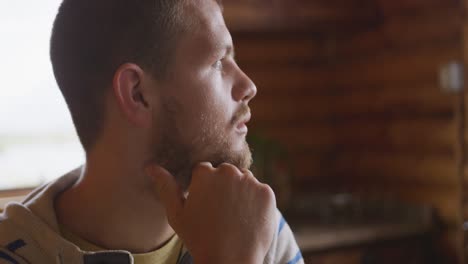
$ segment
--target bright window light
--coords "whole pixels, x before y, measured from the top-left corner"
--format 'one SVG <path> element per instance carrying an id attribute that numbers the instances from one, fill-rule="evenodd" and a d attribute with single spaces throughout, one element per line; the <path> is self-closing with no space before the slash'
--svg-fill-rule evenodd
<path id="1" fill-rule="evenodd" d="M 0 150 L 0 190 L 33 187 L 53 179 L 78 166 L 84 162 L 84 154 L 78 140 L 69 112 L 55 81 L 49 57 L 49 42 L 53 20 L 61 0 L 50 0 L 32 1 L 20 0 L 14 1 L 0 0 Z"/>

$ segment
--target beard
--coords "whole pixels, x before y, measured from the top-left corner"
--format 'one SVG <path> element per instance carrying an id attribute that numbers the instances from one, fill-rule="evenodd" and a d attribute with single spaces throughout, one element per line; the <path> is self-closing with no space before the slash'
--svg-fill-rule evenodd
<path id="1" fill-rule="evenodd" d="M 162 114 L 157 122 L 153 122 L 158 126 L 153 129 L 158 138 L 152 142 L 153 162 L 163 167 L 171 173 L 176 179 L 180 186 L 184 191 L 188 190 L 191 181 L 192 171 L 195 166 L 201 162 L 210 162 L 215 168 L 223 163 L 229 163 L 241 170 L 249 169 L 252 163 L 252 155 L 248 143 L 244 140 L 240 149 L 234 151 L 232 140 L 227 136 L 226 129 L 226 124 L 216 119 L 216 115 L 212 116 L 205 115 L 200 118 L 199 132 L 191 142 L 187 143 L 182 140 L 182 136 L 183 130 L 178 127 L 176 121 L 176 117 L 180 112 L 181 106 L 174 102 L 164 102 L 162 109 Z M 234 128 L 238 121 L 250 111 L 248 106 L 244 104 L 235 114 L 230 123 L 231 127 Z"/>

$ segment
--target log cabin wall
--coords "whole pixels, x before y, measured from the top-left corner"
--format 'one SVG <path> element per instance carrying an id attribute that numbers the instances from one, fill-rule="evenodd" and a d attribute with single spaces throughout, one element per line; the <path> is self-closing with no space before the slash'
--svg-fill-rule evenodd
<path id="1" fill-rule="evenodd" d="M 451 61 L 460 61 L 463 57 L 463 14 L 460 0 L 447 0 L 303 1 L 243 1 L 225 2 L 226 19 L 234 37 L 238 63 L 258 85 L 258 95 L 251 103 L 253 115 L 251 129 L 286 145 L 293 163 L 294 193 L 306 193 L 327 191 L 338 192 L 346 191 L 366 195 L 383 195 L 410 202 L 429 204 L 435 207 L 445 227 L 441 245 L 447 254 L 460 261 L 462 241 L 461 232 L 461 208 L 460 163 L 463 159 L 460 140 L 461 122 L 460 95 L 441 91 L 439 83 L 439 71 L 441 66 Z"/>
<path id="2" fill-rule="evenodd" d="M 461 141 L 461 145 L 462 165 L 461 167 L 462 171 L 462 199 L 463 207 L 462 211 L 464 224 L 463 223 L 464 229 L 464 244 L 463 242 L 464 250 L 464 258 L 466 262 L 468 259 L 468 227 L 466 226 L 468 222 L 468 148 L 467 150 L 468 144 L 468 84 L 466 80 L 468 75 L 468 22 L 466 16 L 468 9 L 468 0 L 463 1 L 464 12 L 465 14 L 462 33 L 463 45 L 463 60 L 465 67 L 464 74 L 465 78 L 464 89 L 464 94 L 463 94 L 460 106 L 462 115 L 461 113 L 460 119 L 464 121 L 461 124 L 461 130 L 463 134 Z"/>
<path id="3" fill-rule="evenodd" d="M 336 115 L 334 98 L 338 90 L 335 83 L 338 70 L 336 66 L 338 49 L 344 45 L 342 35 L 351 32 L 365 32 L 378 22 L 377 4 L 373 0 L 337 1 L 320 0 L 308 1 L 255 1 L 250 0 L 234 1 L 224 0 L 225 18 L 233 36 L 238 64 L 251 77 L 258 87 L 258 94 L 251 104 L 253 118 L 250 125 L 254 133 L 259 132 L 267 137 L 272 138 L 286 146 L 293 161 L 293 175 L 296 188 L 306 182 L 321 181 L 330 182 L 325 159 L 331 154 L 336 153 L 336 127 L 330 123 Z M 303 191 L 310 191 L 309 187 L 321 189 L 324 186 L 309 185 Z"/>
<path id="4" fill-rule="evenodd" d="M 462 159 L 460 135 L 461 121 L 460 94 L 442 92 L 438 79 L 440 67 L 451 61 L 461 61 L 463 57 L 461 32 L 463 21 L 461 5 L 459 1 L 430 0 L 432 1 L 380 1 L 380 9 L 382 13 L 382 23 L 371 31 L 345 38 L 348 42 L 341 54 L 337 56 L 339 86 L 343 86 L 343 94 L 340 99 L 348 103 L 338 108 L 341 130 L 347 132 L 338 132 L 337 139 L 341 148 L 332 166 L 336 170 L 333 174 L 337 182 L 347 182 L 351 189 L 358 192 L 363 190 L 392 195 L 405 201 L 429 204 L 435 207 L 439 216 L 446 227 L 441 246 L 453 262 L 462 262 L 461 257 L 462 242 L 460 164 Z M 349 58 L 347 52 L 353 53 Z"/>

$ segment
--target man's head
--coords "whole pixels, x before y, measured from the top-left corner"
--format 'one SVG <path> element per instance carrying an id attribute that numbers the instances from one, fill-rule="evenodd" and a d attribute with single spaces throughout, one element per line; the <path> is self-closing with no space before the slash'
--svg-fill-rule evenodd
<path id="1" fill-rule="evenodd" d="M 160 164 L 178 177 L 186 187 L 192 166 L 204 160 L 216 165 L 227 161 L 241 168 L 249 168 L 251 161 L 250 149 L 245 141 L 245 124 L 250 117 L 248 103 L 256 94 L 255 84 L 239 69 L 234 59 L 232 40 L 224 22 L 219 4 L 214 0 L 64 0 L 55 21 L 51 42 L 51 56 L 56 79 L 69 107 L 80 139 L 86 152 L 90 153 L 113 128 L 124 129 L 129 141 L 143 142 L 141 148 L 148 148 L 149 159 Z M 110 101 L 116 108 L 109 106 Z"/>
<path id="2" fill-rule="evenodd" d="M 139 1 L 119 0 L 64 0 L 61 5 L 54 24 L 51 40 L 51 58 L 56 79 L 70 109 L 80 139 L 86 152 L 91 150 L 101 134 L 106 116 L 105 111 L 104 99 L 112 84 L 112 80 L 115 72 L 120 65 L 127 62 L 133 62 L 149 73 L 153 73 L 160 78 L 164 76 L 171 56 L 176 38 L 183 27 L 184 16 L 181 11 L 184 0 L 143 0 Z"/>

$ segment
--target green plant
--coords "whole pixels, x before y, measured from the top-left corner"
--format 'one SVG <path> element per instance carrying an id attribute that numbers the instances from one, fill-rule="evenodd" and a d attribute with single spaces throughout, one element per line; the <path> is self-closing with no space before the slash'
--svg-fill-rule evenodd
<path id="1" fill-rule="evenodd" d="M 275 192 L 277 200 L 278 207 L 283 210 L 289 206 L 291 195 L 291 166 L 288 151 L 281 143 L 259 133 L 250 133 L 247 138 L 247 140 L 252 150 L 253 160 L 252 171 L 259 181 L 269 184 Z"/>

